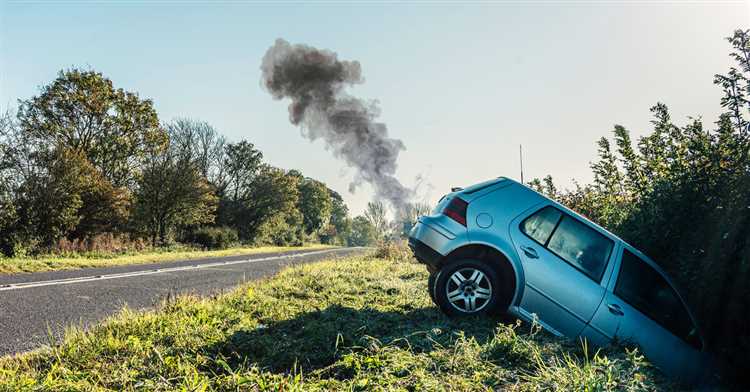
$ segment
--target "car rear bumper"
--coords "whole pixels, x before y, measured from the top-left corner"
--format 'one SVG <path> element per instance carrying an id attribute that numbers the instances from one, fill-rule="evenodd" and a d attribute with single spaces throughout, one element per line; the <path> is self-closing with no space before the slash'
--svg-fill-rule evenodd
<path id="1" fill-rule="evenodd" d="M 409 233 L 408 243 L 416 259 L 420 262 L 427 265 L 431 269 L 438 269 L 444 256 L 443 252 L 447 252 L 450 248 L 450 241 L 455 238 L 454 234 L 448 231 L 438 224 L 430 225 L 429 218 L 421 217 Z"/>
<path id="2" fill-rule="evenodd" d="M 421 241 L 417 239 L 410 237 L 408 242 L 409 246 L 414 254 L 415 258 L 420 262 L 426 265 L 432 269 L 437 269 L 443 256 L 425 244 Z"/>

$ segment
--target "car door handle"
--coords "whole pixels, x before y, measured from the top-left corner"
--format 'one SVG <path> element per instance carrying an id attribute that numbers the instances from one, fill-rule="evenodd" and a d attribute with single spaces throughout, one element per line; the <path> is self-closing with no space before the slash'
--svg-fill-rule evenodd
<path id="1" fill-rule="evenodd" d="M 535 258 L 539 258 L 539 257 L 536 250 L 534 248 L 527 246 L 522 246 L 520 247 L 526 255 L 527 257 L 537 259 Z"/>
<path id="2" fill-rule="evenodd" d="M 608 304 L 607 306 L 610 312 L 615 315 L 619 316 L 623 316 L 625 314 L 624 313 L 621 308 L 618 304 Z"/>

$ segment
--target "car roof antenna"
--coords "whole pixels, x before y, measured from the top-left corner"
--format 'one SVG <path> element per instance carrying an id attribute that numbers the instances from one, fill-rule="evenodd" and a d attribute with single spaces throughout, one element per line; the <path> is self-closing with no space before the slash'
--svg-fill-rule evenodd
<path id="1" fill-rule="evenodd" d="M 519 144 L 519 150 L 520 170 L 520 175 L 521 183 L 524 184 L 523 164 L 522 145 L 523 144 Z"/>

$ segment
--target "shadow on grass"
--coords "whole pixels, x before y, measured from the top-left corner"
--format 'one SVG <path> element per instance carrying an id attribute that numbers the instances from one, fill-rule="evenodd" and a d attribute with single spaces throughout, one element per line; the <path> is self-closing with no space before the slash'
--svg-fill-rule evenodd
<path id="1" fill-rule="evenodd" d="M 461 332 L 467 337 L 474 337 L 480 344 L 490 337 L 499 322 L 513 322 L 507 319 L 484 317 L 475 317 L 459 319 L 449 319 L 435 308 L 421 308 L 403 312 L 397 311 L 382 311 L 370 309 L 356 309 L 334 305 L 325 309 L 304 313 L 291 319 L 260 326 L 256 328 L 238 330 L 224 341 L 207 348 L 207 354 L 223 356 L 233 369 L 241 365 L 255 365 L 273 372 L 284 373 L 297 369 L 307 371 L 323 368 L 334 363 L 338 355 L 368 344 L 375 338 L 381 343 L 408 346 L 415 352 L 428 352 L 437 347 L 449 345 Z"/>

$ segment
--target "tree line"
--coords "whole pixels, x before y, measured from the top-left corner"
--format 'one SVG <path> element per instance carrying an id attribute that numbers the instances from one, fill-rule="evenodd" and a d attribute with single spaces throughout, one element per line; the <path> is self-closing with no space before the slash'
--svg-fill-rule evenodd
<path id="1" fill-rule="evenodd" d="M 634 143 L 627 129 L 619 124 L 614 126 L 613 141 L 603 136 L 598 142 L 598 160 L 592 163 L 593 183 L 586 185 L 576 184 L 572 190 L 559 191 L 550 176 L 532 181 L 530 185 L 604 226 L 639 248 L 654 259 L 674 277 L 699 321 L 710 349 L 748 383 L 750 366 L 746 359 L 750 346 L 750 194 L 750 30 L 737 30 L 728 40 L 733 49 L 730 55 L 736 64 L 727 73 L 714 75 L 714 84 L 724 92 L 720 102 L 723 112 L 713 124 L 704 122 L 702 118 L 690 118 L 683 124 L 675 123 L 665 103 L 659 103 L 651 108 L 653 130 Z"/>
<path id="2" fill-rule="evenodd" d="M 22 256 L 56 251 L 71 243 L 78 244 L 73 250 L 87 250 L 102 236 L 115 237 L 128 244 L 140 243 L 144 246 L 165 246 L 176 241 L 210 247 L 225 247 L 232 243 L 298 245 L 309 241 L 341 245 L 369 245 L 386 236 L 374 215 L 351 217 L 341 196 L 321 182 L 305 176 L 299 171 L 273 167 L 264 161 L 262 152 L 249 141 L 230 142 L 208 123 L 182 117 L 166 123 L 160 122 L 152 101 L 114 86 L 111 80 L 93 70 L 61 70 L 56 79 L 41 88 L 38 95 L 19 101 L 15 114 L 9 110 L 0 118 L 0 252 L 7 256 Z M 382 204 L 372 203 L 372 209 L 382 208 Z"/>

